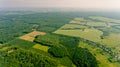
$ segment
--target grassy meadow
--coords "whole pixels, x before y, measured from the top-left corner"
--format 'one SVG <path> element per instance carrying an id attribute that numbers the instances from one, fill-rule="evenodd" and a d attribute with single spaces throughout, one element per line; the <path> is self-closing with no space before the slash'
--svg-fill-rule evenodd
<path id="1" fill-rule="evenodd" d="M 33 48 L 42 50 L 46 52 L 48 52 L 48 49 L 51 47 L 40 45 L 42 44 L 35 44 L 33 47 Z"/>

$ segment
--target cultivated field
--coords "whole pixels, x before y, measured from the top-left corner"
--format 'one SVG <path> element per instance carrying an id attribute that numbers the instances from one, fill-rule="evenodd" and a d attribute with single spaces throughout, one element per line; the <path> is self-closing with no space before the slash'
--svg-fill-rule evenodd
<path id="1" fill-rule="evenodd" d="M 96 29 L 85 29 L 84 31 L 80 30 L 59 30 L 55 31 L 55 33 L 60 34 L 68 35 L 77 37 L 81 37 L 86 39 L 91 40 L 96 42 L 99 41 L 100 37 L 102 34 L 102 32 Z"/>
<path id="2" fill-rule="evenodd" d="M 20 37 L 18 38 L 25 40 L 30 41 L 34 42 L 33 41 L 37 35 L 45 35 L 47 33 L 44 32 L 34 31 L 32 32 L 27 34 Z"/>
<path id="3" fill-rule="evenodd" d="M 71 29 L 78 28 L 88 28 L 86 26 L 82 26 L 77 24 L 65 24 L 65 25 L 60 28 L 62 29 L 66 29 L 67 28 Z"/>
<path id="4" fill-rule="evenodd" d="M 94 42 L 99 43 L 111 49 L 113 53 L 118 54 L 116 55 L 117 59 L 120 59 L 120 30 L 119 28 L 120 24 L 120 20 L 117 20 L 109 18 L 97 16 L 91 16 L 87 18 L 90 18 L 86 20 L 87 19 L 81 18 L 75 18 L 72 20 L 71 20 L 69 24 L 66 24 L 59 29 L 54 32 L 54 33 L 66 35 L 78 37 L 86 39 Z M 95 49 L 91 48 L 89 45 L 85 46 L 85 48 L 91 49 L 89 50 L 94 54 L 96 54 L 96 57 L 100 63 L 100 67 L 119 67 L 114 65 L 119 65 L 116 63 L 112 63 L 107 60 L 110 56 L 106 54 L 103 55 L 99 53 L 100 52 L 105 52 L 100 49 L 102 48 L 93 48 Z M 82 47 L 84 47 L 84 46 L 85 45 L 81 46 Z M 98 53 L 97 50 L 99 51 Z M 102 61 L 105 60 L 104 62 Z"/>
<path id="5" fill-rule="evenodd" d="M 116 20 L 111 18 L 108 18 L 100 16 L 91 16 L 88 18 L 95 20 L 99 20 L 105 22 L 109 22 L 120 23 L 120 20 Z"/>

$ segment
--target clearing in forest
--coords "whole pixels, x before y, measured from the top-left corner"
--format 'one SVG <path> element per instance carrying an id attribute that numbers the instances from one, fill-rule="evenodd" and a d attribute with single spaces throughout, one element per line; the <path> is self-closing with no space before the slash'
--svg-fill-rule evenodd
<path id="1" fill-rule="evenodd" d="M 45 32 L 33 31 L 33 32 L 26 34 L 18 38 L 29 41 L 32 41 L 33 42 L 36 36 L 41 35 L 45 35 L 46 33 Z"/>
<path id="2" fill-rule="evenodd" d="M 49 47 L 47 46 L 46 46 L 39 44 L 35 44 L 33 47 L 33 48 L 42 50 L 46 52 L 48 52 Z"/>
<path id="3" fill-rule="evenodd" d="M 0 44 L 1 47 L 3 45 L 1 44 Z"/>

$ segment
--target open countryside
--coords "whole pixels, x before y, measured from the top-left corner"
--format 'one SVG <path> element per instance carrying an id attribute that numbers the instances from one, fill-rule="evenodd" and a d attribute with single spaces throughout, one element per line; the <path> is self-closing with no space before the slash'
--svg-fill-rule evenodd
<path id="1" fill-rule="evenodd" d="M 120 25 L 120 21 L 119 23 L 120 20 L 111 19 L 109 18 L 97 16 L 91 16 L 87 18 L 90 18 L 86 20 L 82 17 L 83 18 L 75 18 L 68 23 L 70 24 L 66 24 L 64 25 L 59 29 L 54 32 L 54 33 L 66 35 L 78 37 L 80 37 L 94 42 L 99 43 L 112 50 L 113 54 L 115 54 L 114 57 L 115 58 L 119 60 L 120 58 L 120 35 L 119 37 L 120 33 L 120 31 L 117 27 L 116 29 L 116 26 Z M 111 67 L 110 66 L 112 67 L 118 64 L 115 63 L 115 65 L 111 65 L 108 64 L 110 64 L 109 61 L 105 61 L 108 62 L 107 64 L 103 64 L 106 62 L 101 62 L 101 66 L 100 64 L 101 67 L 105 67 L 105 66 L 103 65 L 107 65 L 109 66 L 106 66 L 107 67 Z M 98 59 L 98 60 L 102 61 L 103 59 L 105 60 L 105 58 L 99 59 L 101 57 L 97 57 L 100 56 L 101 55 L 102 57 L 101 53 L 100 55 L 98 55 L 99 53 L 100 52 L 96 52 L 96 49 L 98 48 L 94 48 L 95 51 L 93 51 L 97 53 L 96 56 Z M 88 47 L 88 45 L 86 45 L 87 47 L 84 48 L 93 49 L 90 47 Z M 106 56 L 108 55 L 104 55 L 103 57 L 110 58 Z M 114 25 L 109 25 L 112 24 Z M 89 50 L 92 51 L 94 50 Z M 107 51 L 109 51 L 108 49 Z"/>
<path id="2" fill-rule="evenodd" d="M 15 15 L 10 12 L 7 13 L 4 13 L 3 18 L 1 18 L 0 23 L 3 25 L 0 25 L 0 34 L 1 32 L 0 39 L 0 67 L 9 67 L 9 66 L 13 67 L 17 67 L 21 66 L 25 67 L 29 66 L 38 67 L 44 67 L 43 64 L 47 67 L 119 67 L 120 65 L 119 60 L 120 62 L 120 57 L 119 59 L 120 53 L 120 45 L 119 47 L 120 41 L 120 31 L 119 24 L 120 26 L 119 20 L 105 17 L 101 16 L 100 17 L 98 12 L 98 16 L 87 16 L 86 13 L 76 13 L 67 12 L 69 13 L 63 12 L 59 12 L 45 13 L 39 12 L 41 13 L 31 12 L 24 12 L 25 14 L 18 12 L 17 11 Z M 83 14 L 85 15 L 80 15 Z M 107 21 L 110 20 L 109 22 Z M 12 34 L 7 34 L 10 33 Z"/>

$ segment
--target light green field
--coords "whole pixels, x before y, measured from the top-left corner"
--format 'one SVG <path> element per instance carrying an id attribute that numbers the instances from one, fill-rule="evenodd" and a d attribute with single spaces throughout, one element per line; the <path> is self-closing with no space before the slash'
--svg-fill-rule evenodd
<path id="1" fill-rule="evenodd" d="M 54 33 L 66 35 L 72 36 L 79 37 L 95 42 L 99 43 L 106 46 L 107 47 L 109 47 L 113 52 L 118 54 L 119 60 L 120 58 L 120 33 L 111 33 L 107 36 L 104 37 L 104 39 L 101 39 L 100 36 L 103 35 L 103 32 L 96 28 L 92 28 L 87 26 L 97 26 L 95 27 L 103 26 L 103 29 L 106 30 L 110 31 L 112 30 L 116 30 L 113 28 L 110 28 L 113 25 L 115 25 L 119 23 L 120 23 L 120 20 L 116 20 L 114 19 L 108 18 L 97 16 L 90 16 L 89 18 L 96 20 L 100 20 L 102 22 L 96 22 L 95 20 L 95 22 L 92 20 L 84 20 L 84 18 L 76 18 L 70 21 L 70 24 L 67 24 L 63 26 L 59 29 L 54 32 Z M 109 54 L 104 52 L 101 48 L 97 47 L 94 47 L 85 43 L 80 43 L 79 47 L 87 48 L 93 55 L 95 55 L 100 64 L 98 65 L 101 67 L 120 67 L 120 64 L 116 62 L 114 63 L 109 62 L 108 59 L 110 56 Z M 84 28 L 84 30 L 78 29 L 69 30 L 69 28 L 79 28 L 82 27 Z M 68 28 L 67 30 L 65 29 L 60 29 L 63 28 Z M 103 54 L 100 53 L 102 52 Z M 110 29 L 108 29 L 109 27 Z"/>
<path id="2" fill-rule="evenodd" d="M 111 22 L 120 23 L 120 20 L 113 19 L 104 17 L 98 16 L 92 16 L 88 17 L 91 19 L 98 20 L 105 22 Z"/>
<path id="3" fill-rule="evenodd" d="M 116 53 L 119 53 L 120 55 L 120 49 L 119 51 L 120 45 L 120 34 L 110 33 L 110 35 L 104 37 L 106 38 L 102 39 L 100 37 L 103 33 L 103 32 L 97 29 L 91 28 L 90 28 L 87 26 L 81 25 L 77 24 L 79 25 L 75 24 L 71 24 L 73 21 L 77 23 L 86 23 L 86 25 L 93 26 L 105 26 L 105 28 L 103 29 L 108 30 L 107 28 L 111 26 L 109 22 L 112 22 L 113 25 L 115 21 L 116 22 L 120 21 L 120 20 L 116 20 L 114 19 L 108 18 L 97 16 L 91 16 L 89 18 L 95 19 L 98 20 L 102 21 L 100 22 L 95 22 L 91 20 L 86 20 L 83 18 L 76 18 L 70 21 L 70 24 L 66 24 L 56 31 L 54 33 L 66 35 L 78 37 L 80 37 L 91 41 L 100 43 L 110 48 L 114 48 L 112 51 Z M 67 29 L 68 30 L 62 30 L 63 27 L 63 29 L 68 28 L 84 28 L 84 30 L 76 29 L 71 30 Z M 110 30 L 114 30 L 112 27 Z M 113 47 L 118 47 L 116 48 Z"/>
<path id="4" fill-rule="evenodd" d="M 35 44 L 33 47 L 34 48 L 42 50 L 46 52 L 48 52 L 49 47 L 48 46 L 44 46 L 39 44 Z"/>
<path id="5" fill-rule="evenodd" d="M 82 17 L 77 17 L 73 19 L 76 21 L 84 21 L 86 20 Z"/>
<path id="6" fill-rule="evenodd" d="M 87 22 L 87 25 L 92 26 L 107 26 L 106 23 L 100 22 Z"/>
<path id="7" fill-rule="evenodd" d="M 100 40 L 100 36 L 102 35 L 102 32 L 96 29 L 85 29 L 84 31 L 80 30 L 58 30 L 54 32 L 54 33 L 66 35 L 78 37 L 81 37 L 92 41 L 97 42 Z"/>
<path id="8" fill-rule="evenodd" d="M 81 41 L 78 46 L 79 47 L 86 48 L 95 56 L 98 61 L 99 65 L 99 67 L 119 67 L 119 63 L 115 62 L 116 63 L 112 63 L 108 61 L 109 55 L 99 48 L 89 45 L 88 44 Z M 101 52 L 102 52 L 102 53 L 101 54 Z"/>
<path id="9" fill-rule="evenodd" d="M 110 34 L 110 35 L 105 37 L 105 39 L 101 40 L 99 43 L 103 44 L 110 48 L 112 48 L 112 51 L 119 54 L 119 58 L 120 56 L 120 34 Z"/>
<path id="10" fill-rule="evenodd" d="M 2 51 L 4 51 L 8 49 L 10 47 L 4 47 L 0 49 Z"/>
<path id="11" fill-rule="evenodd" d="M 66 67 L 68 66 L 61 65 L 56 66 L 59 67 Z"/>
<path id="12" fill-rule="evenodd" d="M 75 24 L 65 24 L 65 25 L 61 27 L 61 29 L 70 28 L 88 28 L 85 26 L 83 26 Z"/>
<path id="13" fill-rule="evenodd" d="M 82 24 L 86 24 L 87 20 L 86 20 L 83 18 L 75 18 L 68 23 L 71 23 Z"/>
<path id="14" fill-rule="evenodd" d="M 101 40 L 100 44 L 101 43 L 104 44 L 109 47 L 118 47 L 119 44 L 120 46 L 120 34 L 110 34 L 110 35 L 105 37 L 105 39 Z"/>
<path id="15" fill-rule="evenodd" d="M 73 20 L 68 23 L 77 24 L 82 24 L 82 25 L 86 24 L 86 22 L 78 21 Z"/>

